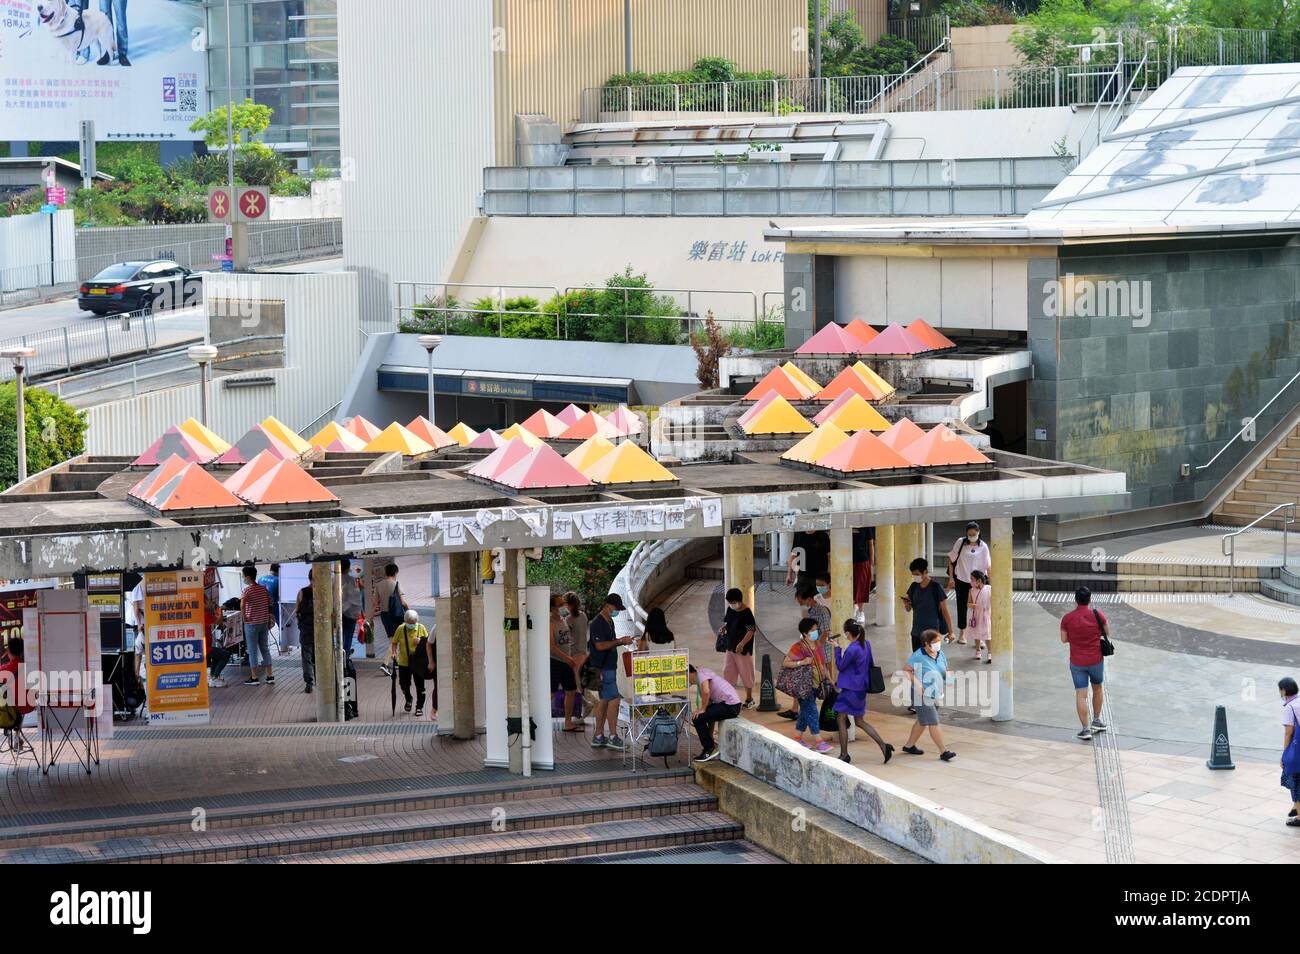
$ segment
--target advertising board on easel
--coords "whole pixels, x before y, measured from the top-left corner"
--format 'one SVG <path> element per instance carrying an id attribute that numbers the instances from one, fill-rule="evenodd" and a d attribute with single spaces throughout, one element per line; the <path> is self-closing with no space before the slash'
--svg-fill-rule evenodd
<path id="1" fill-rule="evenodd" d="M 629 724 L 627 754 L 635 772 L 641 747 L 646 743 L 651 722 L 661 710 L 678 723 L 678 738 L 686 742 L 688 760 L 690 755 L 690 735 L 685 727 L 690 715 L 689 654 L 687 650 L 680 650 L 631 652 L 632 696 L 629 707 Z"/>
<path id="2" fill-rule="evenodd" d="M 206 644 L 203 631 L 203 578 L 200 572 L 181 570 L 177 571 L 147 572 L 144 576 L 144 597 L 146 640 L 147 693 L 150 724 L 206 724 L 209 720 L 209 705 L 206 675 Z"/>

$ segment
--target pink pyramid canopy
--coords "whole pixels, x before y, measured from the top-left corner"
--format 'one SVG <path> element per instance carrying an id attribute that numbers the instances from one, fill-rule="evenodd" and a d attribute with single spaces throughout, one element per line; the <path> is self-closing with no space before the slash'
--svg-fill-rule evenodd
<path id="1" fill-rule="evenodd" d="M 225 488 L 238 496 L 243 496 L 242 491 L 251 484 L 255 482 L 268 472 L 282 459 L 269 451 L 262 451 L 222 483 Z"/>
<path id="2" fill-rule="evenodd" d="M 571 440 L 584 440 L 597 435 L 613 440 L 624 435 L 606 419 L 593 411 L 584 414 L 558 436 L 562 439 Z"/>
<path id="3" fill-rule="evenodd" d="M 846 389 L 828 405 L 819 412 L 813 419 L 814 423 L 819 425 L 834 417 L 835 414 L 859 392 Z"/>
<path id="4" fill-rule="evenodd" d="M 559 436 L 568 426 L 544 409 L 540 409 L 522 422 L 521 426 L 538 437 L 547 439 Z"/>
<path id="5" fill-rule="evenodd" d="M 213 449 L 203 444 L 176 425 L 168 428 L 146 451 L 133 461 L 133 466 L 156 466 L 174 455 L 180 457 L 183 461 L 203 464 L 212 461 L 217 455 Z"/>
<path id="6" fill-rule="evenodd" d="M 479 449 L 495 449 L 500 447 L 507 442 L 492 429 L 486 429 L 480 433 L 466 446 L 470 448 Z"/>
<path id="7" fill-rule="evenodd" d="M 238 496 L 254 505 L 285 505 L 311 503 L 337 502 L 338 498 L 309 474 L 295 460 L 280 460 L 274 462 L 270 469 L 244 487 Z"/>
<path id="8" fill-rule="evenodd" d="M 857 337 L 844 330 L 842 326 L 833 323 L 825 326 L 821 329 L 795 351 L 796 354 L 857 354 L 870 353 L 869 346 Z"/>
<path id="9" fill-rule="evenodd" d="M 494 482 L 520 490 L 548 488 L 589 486 L 592 482 L 549 446 L 544 444 L 530 450 L 512 465 L 496 474 Z"/>
<path id="10" fill-rule="evenodd" d="M 512 439 L 503 443 L 490 454 L 467 471 L 470 476 L 491 480 L 495 480 L 498 474 L 525 456 L 531 448 L 521 439 Z"/>
<path id="11" fill-rule="evenodd" d="M 381 429 L 360 415 L 356 415 L 346 423 L 345 428 L 358 436 L 367 444 L 381 433 Z"/>
<path id="12" fill-rule="evenodd" d="M 879 435 L 880 440 L 896 450 L 900 451 L 909 444 L 918 439 L 925 436 L 925 432 L 908 418 L 902 418 L 891 426 L 888 430 Z"/>
<path id="13" fill-rule="evenodd" d="M 177 455 L 173 454 L 157 466 L 131 488 L 128 492 L 128 496 L 143 499 L 148 498 L 158 487 L 175 477 L 185 466 L 187 462 Z"/>
<path id="14" fill-rule="evenodd" d="M 554 416 L 559 420 L 570 426 L 586 413 L 574 404 L 571 403 Z"/>
<path id="15" fill-rule="evenodd" d="M 418 416 L 406 426 L 407 430 L 414 434 L 434 448 L 439 449 L 458 443 L 425 417 Z"/>
<path id="16" fill-rule="evenodd" d="M 629 409 L 626 405 L 619 405 L 615 411 L 606 416 L 606 420 L 622 434 L 627 436 L 639 434 L 641 430 L 641 424 L 640 417 Z"/>
<path id="17" fill-rule="evenodd" d="M 276 437 L 261 424 L 256 424 L 238 440 L 239 441 L 217 459 L 218 464 L 246 464 L 263 451 L 268 451 L 280 459 L 296 459 L 299 455 L 291 448 Z"/>
<path id="18" fill-rule="evenodd" d="M 746 411 L 738 418 L 738 422 L 742 427 L 759 414 L 771 402 L 781 396 L 775 389 L 769 389 L 764 395 L 760 397 L 754 405 Z"/>
<path id="19" fill-rule="evenodd" d="M 933 349 L 897 323 L 892 323 L 863 349 L 862 353 L 870 355 L 910 355 L 924 353 Z"/>

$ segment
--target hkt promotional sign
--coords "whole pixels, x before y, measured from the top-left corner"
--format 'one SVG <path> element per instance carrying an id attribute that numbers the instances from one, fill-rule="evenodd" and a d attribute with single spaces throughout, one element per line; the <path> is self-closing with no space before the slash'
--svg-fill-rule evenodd
<path id="1" fill-rule="evenodd" d="M 0 126 L 14 137 L 33 140 L 76 140 L 80 120 L 95 120 L 98 139 L 125 138 L 201 140 L 188 126 L 207 110 L 204 12 L 199 0 L 0 0 Z"/>
<path id="2" fill-rule="evenodd" d="M 207 723 L 209 718 L 204 630 L 202 574 L 187 570 L 145 573 L 144 578 L 148 709 L 150 723 Z"/>

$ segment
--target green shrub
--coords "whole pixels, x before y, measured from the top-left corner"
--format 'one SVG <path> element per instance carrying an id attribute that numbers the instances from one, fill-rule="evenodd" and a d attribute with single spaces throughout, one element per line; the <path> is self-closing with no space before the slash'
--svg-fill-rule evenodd
<path id="1" fill-rule="evenodd" d="M 87 426 L 83 412 L 79 412 L 52 393 L 41 388 L 28 386 L 24 388 L 27 465 L 29 476 L 84 452 L 84 437 Z M 17 435 L 16 388 L 14 381 L 0 384 L 0 481 L 7 488 L 17 481 Z"/>
<path id="2" fill-rule="evenodd" d="M 615 578 L 630 557 L 636 543 L 626 542 L 555 548 L 545 548 L 541 561 L 529 561 L 527 572 L 528 584 L 549 585 L 556 594 L 571 590 L 579 594 L 586 612 L 591 615 L 598 611 Z"/>

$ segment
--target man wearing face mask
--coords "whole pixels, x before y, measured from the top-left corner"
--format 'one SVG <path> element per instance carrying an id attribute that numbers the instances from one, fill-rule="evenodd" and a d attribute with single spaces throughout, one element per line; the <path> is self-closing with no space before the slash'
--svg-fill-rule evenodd
<path id="1" fill-rule="evenodd" d="M 957 614 L 957 626 L 960 644 L 966 645 L 967 611 L 971 585 L 971 571 L 978 571 L 987 575 L 991 568 L 991 552 L 981 537 L 979 524 L 971 520 L 966 526 L 966 535 L 956 541 L 949 553 L 948 588 L 956 590 Z M 945 642 L 953 641 L 951 628 L 946 635 Z"/>
<path id="2" fill-rule="evenodd" d="M 363 599 L 360 584 L 360 576 L 361 570 L 359 566 L 354 567 L 351 560 L 345 557 L 341 559 L 342 581 L 342 599 L 341 610 L 343 649 L 345 659 L 350 657 L 358 622 L 363 612 Z"/>
<path id="3" fill-rule="evenodd" d="M 918 557 L 909 564 L 912 581 L 906 593 L 902 598 L 905 610 L 912 613 L 911 639 L 913 652 L 921 648 L 923 644 L 922 633 L 934 629 L 945 635 L 952 633 L 952 623 L 947 604 L 947 596 L 943 586 L 928 574 L 928 561 Z"/>
<path id="4" fill-rule="evenodd" d="M 594 710 L 595 724 L 591 747 L 623 750 L 624 743 L 617 733 L 617 726 L 620 698 L 617 682 L 618 647 L 632 643 L 633 637 L 616 637 L 613 620 L 626 608 L 619 594 L 611 593 L 605 597 L 599 613 L 590 620 L 588 641 L 589 663 L 601 672 L 601 685 L 598 702 Z M 607 732 L 602 732 L 602 728 L 607 726 Z"/>

